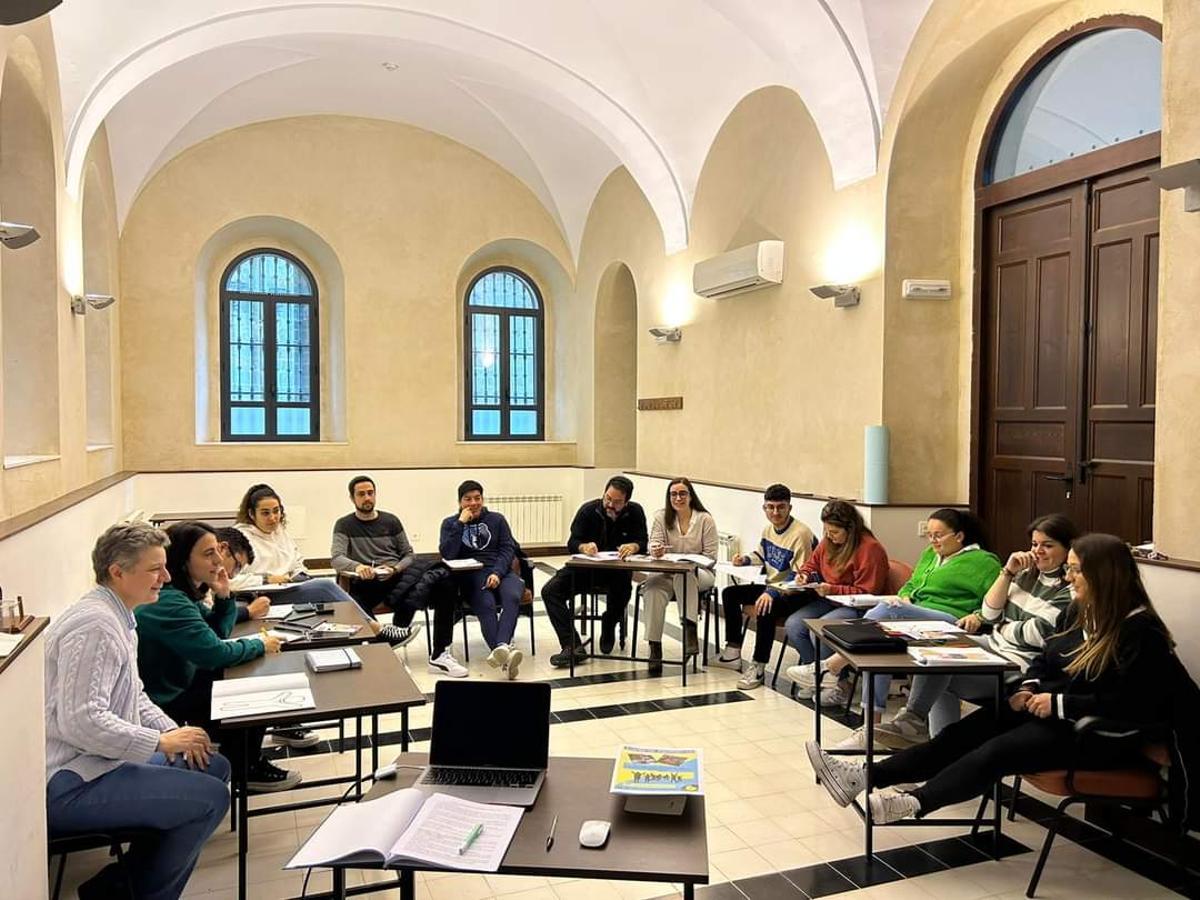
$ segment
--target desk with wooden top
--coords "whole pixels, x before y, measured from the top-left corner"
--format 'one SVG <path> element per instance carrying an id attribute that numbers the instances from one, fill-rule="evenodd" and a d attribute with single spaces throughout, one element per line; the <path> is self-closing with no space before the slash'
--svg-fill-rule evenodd
<path id="1" fill-rule="evenodd" d="M 323 614 L 313 614 L 304 618 L 304 624 L 316 624 L 320 622 L 358 626 L 359 630 L 352 634 L 330 634 L 326 636 L 303 636 L 282 644 L 282 650 L 288 651 L 335 648 L 382 641 L 370 628 L 370 620 L 357 603 L 344 601 L 325 604 L 330 612 Z M 271 630 L 282 620 L 262 619 L 250 619 L 236 624 L 229 636 L 233 639 L 255 637 L 264 629 Z"/>
<path id="2" fill-rule="evenodd" d="M 682 883 L 686 900 L 693 899 L 696 885 L 709 883 L 704 797 L 690 797 L 681 816 L 625 813 L 624 798 L 609 793 L 613 760 L 551 756 L 546 778 L 535 805 L 526 811 L 496 874 L 561 878 L 606 879 Z M 415 900 L 415 866 L 399 868 L 399 880 L 346 888 L 344 867 L 333 867 L 333 899 L 342 900 L 345 896 L 399 887 L 401 900 Z M 577 841 L 581 823 L 589 818 L 611 821 L 611 832 L 604 847 L 597 849 L 584 848 Z M 376 783 L 363 799 L 372 800 L 412 784 L 420 773 L 414 769 L 401 769 L 397 778 Z M 428 760 L 427 754 L 404 754 L 395 758 L 398 765 L 423 766 Z M 546 841 L 554 816 L 558 816 L 553 846 L 547 852 Z"/>
<path id="3" fill-rule="evenodd" d="M 822 658 L 821 643 L 827 644 L 861 675 L 866 691 L 863 714 L 866 750 L 826 751 L 834 753 L 865 753 L 866 785 L 862 802 L 853 801 L 852 806 L 864 821 L 865 856 L 869 864 L 873 859 L 873 823 L 868 797 L 873 779 L 875 726 L 873 713 L 875 696 L 873 675 L 907 676 L 924 675 L 995 675 L 996 683 L 993 697 L 996 717 L 1000 716 L 1000 705 L 1003 700 L 1005 675 L 1020 668 L 1014 663 L 999 656 L 995 664 L 977 663 L 922 665 L 905 652 L 849 652 L 836 645 L 825 636 L 826 626 L 839 624 L 836 620 L 806 619 L 805 623 L 817 641 L 817 660 Z M 998 852 L 1001 825 L 1000 780 L 993 788 L 994 810 L 990 820 L 983 817 L 989 795 L 984 794 L 978 813 L 973 819 L 932 818 L 906 819 L 891 823 L 891 826 L 970 825 L 974 834 L 980 825 L 992 824 L 994 852 Z M 824 671 L 817 665 L 814 698 L 814 739 L 819 747 L 821 740 L 821 682 Z"/>
<path id="4" fill-rule="evenodd" d="M 221 720 L 221 728 L 242 730 L 243 743 L 242 764 L 234 775 L 234 790 L 238 836 L 238 898 L 246 898 L 246 856 L 248 849 L 248 818 L 339 803 L 343 797 L 331 797 L 249 809 L 246 785 L 252 753 L 249 744 L 250 729 L 277 726 L 296 726 L 311 721 L 354 718 L 357 724 L 356 735 L 362 735 L 362 717 L 370 716 L 373 737 L 378 737 L 378 715 L 396 712 L 401 713 L 401 750 L 408 747 L 409 709 L 425 704 L 426 698 L 388 645 L 373 644 L 356 648 L 363 663 L 362 668 L 322 673 L 308 673 L 316 706 L 306 709 Z M 278 653 L 224 670 L 226 679 L 285 674 L 307 671 L 305 653 Z M 337 784 L 357 783 L 356 797 L 362 797 L 362 756 L 356 742 L 355 753 L 356 771 L 354 776 L 342 776 L 301 783 L 301 789 Z M 378 768 L 378 740 L 372 740 L 372 772 Z"/>

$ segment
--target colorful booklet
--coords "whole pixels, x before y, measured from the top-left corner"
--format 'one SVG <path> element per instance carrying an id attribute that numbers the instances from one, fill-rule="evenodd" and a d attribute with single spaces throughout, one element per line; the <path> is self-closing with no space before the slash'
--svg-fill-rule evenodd
<path id="1" fill-rule="evenodd" d="M 908 654 L 918 663 L 925 666 L 978 664 L 983 665 L 1004 665 L 1006 660 L 980 647 L 974 646 L 910 646 L 907 650 Z"/>
<path id="2" fill-rule="evenodd" d="M 610 791 L 614 794 L 652 796 L 689 795 L 703 795 L 702 754 L 701 749 L 669 749 L 624 745 L 619 748 L 614 767 Z"/>

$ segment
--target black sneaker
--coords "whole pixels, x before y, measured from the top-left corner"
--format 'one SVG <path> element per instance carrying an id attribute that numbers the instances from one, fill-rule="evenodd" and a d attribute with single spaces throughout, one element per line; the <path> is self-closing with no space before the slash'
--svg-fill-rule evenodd
<path id="1" fill-rule="evenodd" d="M 247 790 L 254 793 L 267 793 L 290 789 L 299 785 L 303 779 L 299 772 L 279 768 L 267 760 L 261 758 L 250 767 L 247 780 Z"/>
<path id="2" fill-rule="evenodd" d="M 394 648 L 405 646 L 417 637 L 422 627 L 418 622 L 406 627 L 385 624 L 380 627 L 379 636 L 385 640 Z"/>
<path id="3" fill-rule="evenodd" d="M 649 641 L 649 655 L 648 670 L 649 674 L 661 674 L 663 670 L 662 658 L 663 660 L 662 642 Z"/>
<path id="4" fill-rule="evenodd" d="M 78 886 L 77 893 L 80 900 L 110 900 L 114 897 L 132 895 L 121 864 L 111 863 L 103 868 L 95 875 Z"/>
<path id="5" fill-rule="evenodd" d="M 571 664 L 571 652 L 565 648 L 558 653 L 552 655 L 550 659 L 551 666 L 555 668 L 569 668 Z M 579 665 L 588 661 L 588 656 L 584 647 L 577 645 L 574 652 L 575 661 L 575 665 Z"/>
<path id="6" fill-rule="evenodd" d="M 320 741 L 320 737 L 314 730 L 298 728 L 276 728 L 271 733 L 271 737 L 274 744 L 299 749 L 306 749 L 316 746 Z"/>
<path id="7" fill-rule="evenodd" d="M 615 637 L 616 623 L 605 617 L 601 619 L 601 633 L 599 641 L 599 647 L 601 654 L 607 655 L 612 653 L 615 643 Z"/>

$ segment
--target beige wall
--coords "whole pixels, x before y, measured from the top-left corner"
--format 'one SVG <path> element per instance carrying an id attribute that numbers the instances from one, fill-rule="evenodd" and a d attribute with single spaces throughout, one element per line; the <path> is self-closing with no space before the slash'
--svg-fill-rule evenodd
<path id="1" fill-rule="evenodd" d="M 463 444 L 460 437 L 459 287 L 480 248 L 505 240 L 535 244 L 560 271 L 531 272 L 543 287 L 572 271 L 570 254 L 550 215 L 518 180 L 464 146 L 419 129 L 373 120 L 320 116 L 267 122 L 221 134 L 179 155 L 153 178 L 135 201 L 121 239 L 122 306 L 128 312 L 122 334 L 124 427 L 127 466 L 141 470 L 250 467 L 363 465 L 573 464 L 577 453 L 571 440 L 542 444 Z M 344 327 L 339 329 L 322 305 L 322 343 L 344 355 L 345 387 L 327 383 L 327 403 L 344 402 L 344 436 L 325 427 L 321 445 L 222 445 L 215 442 L 217 284 L 224 267 L 238 250 L 273 243 L 293 251 L 312 266 L 323 298 L 332 287 L 304 233 L 315 237 L 335 259 L 344 301 Z M 196 355 L 196 284 L 206 285 L 201 298 L 212 338 L 207 345 L 210 407 L 207 431 L 197 440 L 194 367 Z M 255 227 L 229 231 L 230 241 L 211 252 L 210 237 L 251 216 Z M 298 226 L 283 236 L 270 224 L 281 220 Z M 338 410 L 325 408 L 325 426 L 338 420 Z"/>
<path id="2" fill-rule="evenodd" d="M 714 141 L 697 186 L 689 249 L 669 257 L 663 253 L 661 235 L 643 197 L 622 169 L 605 181 L 591 212 L 581 247 L 578 298 L 594 307 L 601 282 L 613 261 L 629 266 L 638 296 L 638 396 L 684 396 L 683 411 L 638 412 L 637 467 L 647 471 L 686 473 L 714 480 L 753 483 L 787 480 L 795 489 L 857 496 L 861 493 L 863 426 L 879 422 L 881 322 L 879 254 L 882 212 L 874 180 L 835 193 L 822 142 L 801 100 L 787 89 L 767 88 L 749 95 L 733 110 Z M 691 273 L 694 262 L 762 239 L 783 239 L 786 249 L 784 285 L 730 298 L 708 301 L 691 293 Z M 810 296 L 808 286 L 833 280 L 851 280 L 863 286 L 862 306 L 844 311 Z M 682 325 L 681 343 L 657 346 L 647 330 L 656 325 Z M 594 425 L 598 446 L 603 422 L 597 413 Z"/>

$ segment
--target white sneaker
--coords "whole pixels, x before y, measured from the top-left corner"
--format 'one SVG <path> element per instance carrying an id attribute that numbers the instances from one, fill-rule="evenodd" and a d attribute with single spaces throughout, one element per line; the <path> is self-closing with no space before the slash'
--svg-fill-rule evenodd
<path id="1" fill-rule="evenodd" d="M 891 789 L 873 792 L 868 798 L 873 824 L 884 825 L 914 816 L 919 810 L 919 802 L 912 794 L 898 792 Z"/>
<path id="2" fill-rule="evenodd" d="M 852 732 L 848 737 L 834 746 L 834 749 L 841 750 L 856 750 L 866 752 L 866 732 L 865 727 L 859 727 Z"/>
<path id="3" fill-rule="evenodd" d="M 720 655 L 716 658 L 710 661 L 710 665 L 717 667 L 725 668 L 740 672 L 742 671 L 743 663 L 741 656 L 741 648 L 726 644 Z"/>
<path id="4" fill-rule="evenodd" d="M 850 762 L 828 754 L 814 741 L 808 741 L 806 745 L 806 750 L 815 775 L 839 806 L 846 807 L 866 789 L 866 779 L 865 766 L 860 763 Z"/>
<path id="5" fill-rule="evenodd" d="M 491 652 L 486 660 L 489 665 L 494 668 L 503 668 L 507 663 L 512 649 L 506 644 L 498 644 Z"/>
<path id="6" fill-rule="evenodd" d="M 815 684 L 815 678 L 814 663 L 789 666 L 785 671 L 786 676 L 796 685 L 811 686 Z"/>
<path id="7" fill-rule="evenodd" d="M 880 741 L 890 748 L 901 749 L 928 742 L 930 738 L 927 718 L 911 711 L 905 706 L 900 708 L 890 723 L 882 723 L 876 728 Z"/>
<path id="8" fill-rule="evenodd" d="M 813 698 L 816 692 L 815 685 L 798 683 L 793 682 L 793 696 L 799 700 L 809 700 Z"/>
<path id="9" fill-rule="evenodd" d="M 502 669 L 506 673 L 509 680 L 516 680 L 520 665 L 523 660 L 523 653 L 518 649 L 511 649 L 510 647 L 507 659 Z"/>
<path id="10" fill-rule="evenodd" d="M 459 663 L 448 649 L 436 657 L 428 661 L 428 670 L 433 673 L 443 674 L 456 678 L 463 678 L 469 676 L 469 670 Z"/>
<path id="11" fill-rule="evenodd" d="M 821 688 L 821 706 L 826 707 L 845 707 L 849 696 L 849 683 L 845 681 L 837 681 L 831 686 Z M 815 692 L 815 684 L 808 687 L 810 698 Z"/>
<path id="12" fill-rule="evenodd" d="M 765 678 L 765 665 L 761 663 L 752 662 L 742 677 L 737 683 L 736 687 L 740 690 L 747 691 L 757 689 L 763 685 Z"/>

